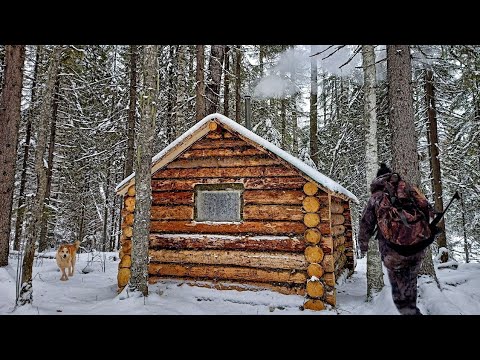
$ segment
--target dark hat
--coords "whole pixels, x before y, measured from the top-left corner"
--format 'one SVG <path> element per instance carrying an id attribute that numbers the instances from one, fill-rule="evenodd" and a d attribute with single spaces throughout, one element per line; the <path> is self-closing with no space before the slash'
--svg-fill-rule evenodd
<path id="1" fill-rule="evenodd" d="M 388 173 L 391 173 L 392 171 L 385 163 L 381 163 L 380 166 L 379 170 L 377 172 L 376 176 L 378 177 Z"/>

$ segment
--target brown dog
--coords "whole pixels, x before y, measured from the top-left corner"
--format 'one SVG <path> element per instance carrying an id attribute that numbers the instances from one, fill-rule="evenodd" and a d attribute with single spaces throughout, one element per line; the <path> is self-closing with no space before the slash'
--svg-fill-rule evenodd
<path id="1" fill-rule="evenodd" d="M 57 251 L 56 258 L 57 265 L 58 265 L 62 272 L 62 276 L 60 280 L 63 281 L 69 280 L 66 273 L 65 270 L 67 268 L 69 273 L 68 276 L 73 276 L 76 259 L 76 253 L 79 248 L 80 244 L 79 239 L 72 244 L 64 244 L 59 247 Z"/>

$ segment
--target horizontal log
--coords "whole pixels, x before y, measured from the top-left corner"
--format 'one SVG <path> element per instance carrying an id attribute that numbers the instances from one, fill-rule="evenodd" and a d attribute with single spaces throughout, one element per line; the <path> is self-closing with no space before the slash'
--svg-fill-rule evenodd
<path id="1" fill-rule="evenodd" d="M 305 249 L 306 245 L 302 240 L 288 237 L 270 237 L 266 236 L 256 237 L 247 237 L 220 235 L 202 235 L 168 234 L 150 234 L 150 248 L 179 249 L 212 249 L 266 251 L 284 251 L 302 253 Z"/>
<path id="2" fill-rule="evenodd" d="M 331 286 L 335 286 L 335 274 L 331 272 L 327 272 L 329 273 L 324 273 L 323 278 L 324 281 L 326 285 Z"/>
<path id="3" fill-rule="evenodd" d="M 300 207 L 291 206 L 287 205 L 245 205 L 243 208 L 243 220 L 283 220 L 298 221 L 302 221 L 304 215 Z"/>
<path id="4" fill-rule="evenodd" d="M 123 207 L 121 211 L 121 214 L 122 218 L 123 218 L 129 214 L 133 213 L 131 212 L 124 207 Z"/>
<path id="5" fill-rule="evenodd" d="M 230 148 L 202 149 L 191 149 L 186 151 L 178 157 L 179 159 L 183 159 L 215 157 L 221 157 L 244 156 L 249 156 L 264 155 L 265 152 L 250 146 L 246 146 L 248 147 Z"/>
<path id="6" fill-rule="evenodd" d="M 232 265 L 257 268 L 285 269 L 296 270 L 306 270 L 308 265 L 303 254 L 280 252 L 269 252 L 214 250 L 149 250 L 150 261 L 168 263 L 219 265 Z"/>
<path id="7" fill-rule="evenodd" d="M 336 305 L 336 291 L 334 288 L 333 290 L 327 291 L 325 297 L 326 302 L 331 305 L 334 306 Z"/>
<path id="8" fill-rule="evenodd" d="M 305 181 L 302 177 L 265 177 L 261 178 L 248 178 L 244 179 L 226 178 L 203 178 L 179 180 L 163 179 L 165 180 L 152 180 L 152 191 L 180 191 L 193 190 L 196 184 L 212 184 L 235 183 L 243 183 L 245 188 L 253 190 L 258 189 L 278 189 L 293 190 L 300 189 Z"/>
<path id="9" fill-rule="evenodd" d="M 310 212 L 314 213 L 318 211 L 320 207 L 320 202 L 317 197 L 311 196 L 307 196 L 303 201 L 303 208 L 306 212 Z"/>
<path id="10" fill-rule="evenodd" d="M 321 282 L 319 281 L 308 281 L 306 287 L 306 293 L 312 298 L 320 298 L 323 296 L 324 292 L 324 288 Z"/>
<path id="11" fill-rule="evenodd" d="M 124 219 L 123 223 L 127 226 L 133 226 L 134 222 L 134 214 L 132 213 L 128 213 L 124 218 Z"/>
<path id="12" fill-rule="evenodd" d="M 189 280 L 187 279 L 184 283 L 190 286 L 210 288 L 221 290 L 251 291 L 262 291 L 268 289 L 286 295 L 296 295 L 305 296 L 305 286 L 301 284 L 264 283 L 260 282 L 244 281 L 237 281 L 233 282 L 229 281 L 210 281 L 206 280 L 198 281 Z M 154 276 L 149 276 L 149 283 L 153 284 L 169 278 Z"/>
<path id="13" fill-rule="evenodd" d="M 310 228 L 305 231 L 304 236 L 306 242 L 313 245 L 317 244 L 320 240 L 321 239 L 321 235 L 319 230 L 315 228 Z"/>
<path id="14" fill-rule="evenodd" d="M 192 220 L 193 218 L 194 210 L 193 206 L 186 206 L 182 205 L 176 206 L 160 206 L 156 205 L 151 207 L 150 215 L 151 220 Z"/>
<path id="15" fill-rule="evenodd" d="M 117 275 L 117 283 L 118 287 L 122 287 L 126 286 L 130 278 L 130 275 L 131 273 L 129 268 L 120 268 Z"/>
<path id="16" fill-rule="evenodd" d="M 233 157 L 216 157 L 193 159 L 181 159 L 175 160 L 167 165 L 167 168 L 171 169 L 176 168 L 206 168 L 229 167 L 261 166 L 270 165 L 279 165 L 280 161 L 267 156 L 241 156 L 237 157 L 231 156 Z"/>
<path id="17" fill-rule="evenodd" d="M 193 204 L 194 200 L 194 193 L 191 189 L 190 191 L 168 192 L 152 192 L 152 205 L 172 205 Z"/>
<path id="18" fill-rule="evenodd" d="M 303 304 L 304 309 L 315 311 L 318 311 L 325 310 L 325 306 L 322 300 L 316 299 L 309 299 Z"/>
<path id="19" fill-rule="evenodd" d="M 342 253 L 338 260 L 335 264 L 335 272 L 337 272 L 343 269 L 347 260 L 347 257 Z"/>
<path id="20" fill-rule="evenodd" d="M 308 182 L 303 186 L 303 190 L 306 195 L 312 196 L 316 194 L 318 190 L 318 187 L 316 183 L 312 182 Z"/>
<path id="21" fill-rule="evenodd" d="M 221 222 L 217 223 L 203 222 L 177 221 L 157 221 L 151 221 L 151 232 L 179 233 L 183 233 L 238 234 L 272 234 L 276 235 L 303 234 L 306 229 L 305 225 L 301 222 L 279 221 L 264 222 L 260 221 L 246 221 L 239 223 L 233 223 Z"/>
<path id="22" fill-rule="evenodd" d="M 214 121 L 210 121 L 208 125 L 210 131 L 214 131 L 217 130 L 218 126 L 218 124 Z"/>
<path id="23" fill-rule="evenodd" d="M 340 225 L 344 223 L 345 221 L 345 219 L 343 215 L 337 214 L 335 214 L 331 216 L 332 225 Z"/>
<path id="24" fill-rule="evenodd" d="M 332 230 L 331 226 L 330 221 L 327 222 L 321 221 L 317 228 L 319 229 L 323 237 L 324 236 L 329 236 L 332 234 Z"/>
<path id="25" fill-rule="evenodd" d="M 327 207 L 321 207 L 319 212 L 320 214 L 320 219 L 323 221 L 330 221 L 331 217 L 329 207 L 328 209 L 328 205 Z"/>
<path id="26" fill-rule="evenodd" d="M 345 226 L 341 225 L 334 225 L 336 226 L 332 226 L 332 235 L 335 236 L 341 235 L 345 233 Z"/>
<path id="27" fill-rule="evenodd" d="M 318 214 L 316 213 L 306 213 L 305 215 L 304 213 L 303 221 L 306 226 L 312 228 L 317 226 L 320 222 L 320 218 Z"/>
<path id="28" fill-rule="evenodd" d="M 121 247 L 121 249 L 125 255 L 129 255 L 131 254 L 132 244 L 132 240 L 127 240 L 126 242 L 125 240 Z M 120 258 L 122 258 L 121 256 Z"/>
<path id="29" fill-rule="evenodd" d="M 321 278 L 324 273 L 323 268 L 317 263 L 311 263 L 313 264 L 309 264 L 307 270 L 307 275 L 310 277 L 314 276 L 319 279 Z"/>
<path id="30" fill-rule="evenodd" d="M 212 139 L 222 139 L 222 133 L 220 132 L 212 131 L 214 132 L 209 132 L 206 136 L 207 138 Z"/>
<path id="31" fill-rule="evenodd" d="M 121 259 L 119 263 L 119 268 L 130 268 L 131 266 L 131 256 L 129 255 L 124 255 Z"/>
<path id="32" fill-rule="evenodd" d="M 230 132 L 225 129 L 224 129 L 223 133 L 223 137 L 224 139 L 237 138 L 237 136 Z"/>
<path id="33" fill-rule="evenodd" d="M 124 208 L 129 212 L 133 212 L 135 208 L 135 197 L 129 196 L 125 196 L 124 201 Z"/>
<path id="34" fill-rule="evenodd" d="M 322 237 L 320 242 L 320 246 L 325 254 L 332 254 L 334 249 L 333 245 L 333 241 L 332 237 L 328 236 L 323 236 L 325 237 Z"/>
<path id="35" fill-rule="evenodd" d="M 332 200 L 331 207 L 331 213 L 334 214 L 342 214 L 344 212 L 344 208 L 342 204 L 337 202 L 333 202 Z"/>
<path id="36" fill-rule="evenodd" d="M 148 268 L 149 274 L 156 276 L 187 277 L 200 279 L 237 280 L 247 281 L 266 282 L 299 283 L 306 283 L 306 272 L 293 272 L 289 270 L 271 270 L 242 267 L 232 267 L 204 265 L 190 265 L 149 263 Z"/>
<path id="37" fill-rule="evenodd" d="M 127 193 L 130 196 L 135 196 L 136 192 L 135 187 L 135 185 L 132 185 L 128 188 Z"/>
<path id="38" fill-rule="evenodd" d="M 213 178 L 219 177 L 232 178 L 263 177 L 273 177 L 277 176 L 281 177 L 292 176 L 298 176 L 299 173 L 284 166 L 250 166 L 246 167 L 231 167 L 209 168 L 199 168 L 191 169 L 187 168 L 177 169 L 162 169 L 153 174 L 152 179 L 183 179 L 200 178 L 204 177 Z"/>
<path id="39" fill-rule="evenodd" d="M 245 146 L 249 145 L 244 141 L 240 139 L 236 138 L 237 139 L 225 139 L 221 141 L 205 138 L 200 140 L 193 144 L 190 148 L 193 149 L 201 149 L 224 148 L 232 148 L 244 146 Z"/>
<path id="40" fill-rule="evenodd" d="M 305 250 L 305 256 L 306 260 L 310 263 L 320 263 L 322 260 L 324 256 L 323 252 L 321 248 L 317 246 L 307 246 Z"/>
<path id="41" fill-rule="evenodd" d="M 346 237 L 342 235 L 338 236 L 337 235 L 334 239 L 334 243 L 336 249 L 339 246 L 344 244 L 346 239 Z"/>
<path id="42" fill-rule="evenodd" d="M 324 255 L 323 259 L 321 263 L 323 268 L 325 272 L 334 272 L 335 268 L 335 264 L 334 260 L 333 255 Z"/>
<path id="43" fill-rule="evenodd" d="M 131 226 L 127 226 L 122 229 L 122 234 L 129 238 L 131 238 L 133 235 L 133 227 Z"/>
<path id="44" fill-rule="evenodd" d="M 286 190 L 244 190 L 243 195 L 244 205 L 251 204 L 274 204 L 297 205 L 302 204 L 303 199 L 305 195 L 302 191 Z"/>

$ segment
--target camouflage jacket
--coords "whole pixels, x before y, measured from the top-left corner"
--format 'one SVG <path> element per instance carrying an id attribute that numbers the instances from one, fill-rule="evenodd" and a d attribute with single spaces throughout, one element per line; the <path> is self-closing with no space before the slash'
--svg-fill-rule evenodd
<path id="1" fill-rule="evenodd" d="M 370 186 L 371 195 L 363 212 L 360 221 L 360 227 L 358 240 L 360 249 L 363 252 L 368 250 L 368 243 L 375 230 L 377 223 L 376 214 L 376 210 L 383 197 L 387 180 L 391 174 L 386 174 L 374 179 Z M 377 230 L 376 237 L 379 243 L 379 249 L 385 265 L 389 268 L 399 268 L 410 262 L 414 263 L 423 257 L 425 250 L 417 254 L 407 257 L 402 256 L 389 247 L 386 242 L 380 231 Z M 422 211 L 423 211 L 430 217 L 434 217 L 433 208 L 422 193 L 416 187 L 412 186 L 413 191 L 412 195 L 416 198 L 417 203 Z"/>

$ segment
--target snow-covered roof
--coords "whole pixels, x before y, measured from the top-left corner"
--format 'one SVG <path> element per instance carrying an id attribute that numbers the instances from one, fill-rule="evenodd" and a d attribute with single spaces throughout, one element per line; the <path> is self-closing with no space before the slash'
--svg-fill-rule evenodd
<path id="1" fill-rule="evenodd" d="M 358 198 L 352 193 L 336 182 L 305 163 L 254 133 L 233 120 L 221 114 L 215 113 L 205 117 L 157 154 L 152 159 L 152 174 L 162 167 L 172 161 L 183 151 L 209 132 L 208 123 L 213 120 L 222 125 L 229 130 L 236 133 L 241 137 L 259 145 L 273 153 L 290 164 L 319 185 L 335 193 L 342 194 L 358 204 Z M 119 183 L 115 189 L 118 194 L 125 194 L 129 186 L 133 184 L 135 180 L 135 173 L 133 173 Z"/>

